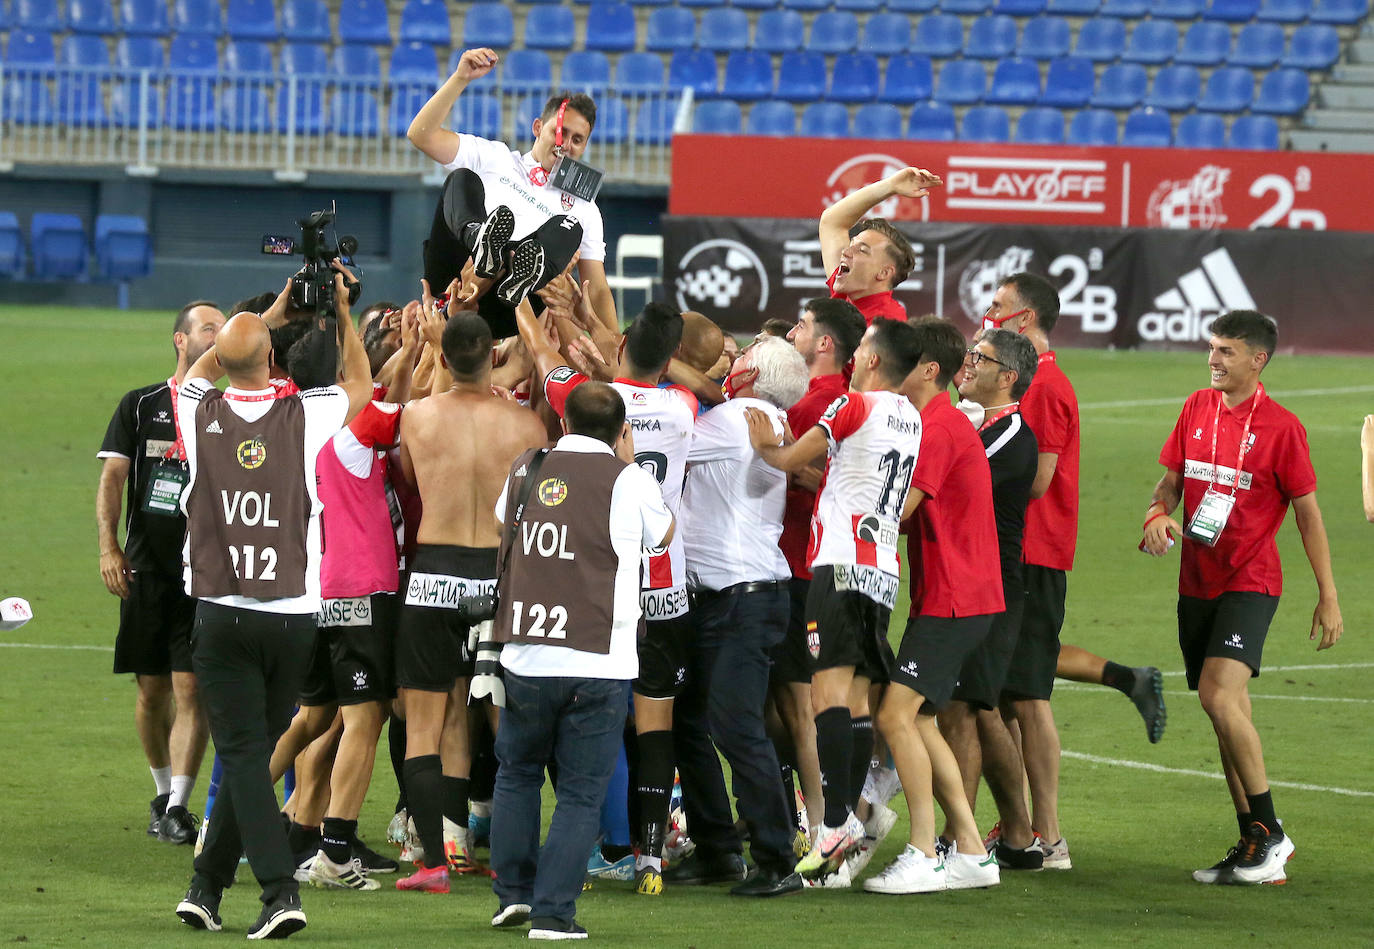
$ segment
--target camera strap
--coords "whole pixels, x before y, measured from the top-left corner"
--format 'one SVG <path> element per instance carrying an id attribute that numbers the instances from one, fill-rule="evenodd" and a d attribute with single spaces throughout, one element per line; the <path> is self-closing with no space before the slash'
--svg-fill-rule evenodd
<path id="1" fill-rule="evenodd" d="M 533 490 L 540 469 L 549 449 L 541 449 L 535 453 L 527 464 L 527 471 L 521 482 L 512 518 L 506 529 L 506 533 L 501 564 L 498 573 L 498 577 L 504 574 L 508 565 L 511 549 L 515 542 L 517 529 L 528 501 Z"/>

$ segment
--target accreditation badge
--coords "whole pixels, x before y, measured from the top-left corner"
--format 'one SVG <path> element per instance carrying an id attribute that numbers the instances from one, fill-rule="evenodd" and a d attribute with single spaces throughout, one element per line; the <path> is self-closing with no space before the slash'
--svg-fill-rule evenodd
<path id="1" fill-rule="evenodd" d="M 187 466 L 181 462 L 165 460 L 155 465 L 149 477 L 142 509 L 143 513 L 171 517 L 180 517 L 180 497 L 189 481 Z"/>
<path id="2" fill-rule="evenodd" d="M 1209 486 L 1185 530 L 1185 536 L 1192 540 L 1210 547 L 1215 546 L 1229 518 L 1235 503 L 1234 495 L 1221 493 Z"/>

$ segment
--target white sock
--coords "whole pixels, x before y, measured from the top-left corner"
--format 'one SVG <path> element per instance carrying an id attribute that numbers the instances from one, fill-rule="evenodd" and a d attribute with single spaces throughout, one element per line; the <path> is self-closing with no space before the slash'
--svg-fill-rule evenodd
<path id="1" fill-rule="evenodd" d="M 157 796 L 170 794 L 172 786 L 172 781 L 171 766 L 159 768 L 150 768 L 155 784 Z"/>
<path id="2" fill-rule="evenodd" d="M 636 872 L 642 871 L 646 868 L 650 868 L 657 873 L 661 873 L 662 869 L 662 859 L 659 857 L 653 857 L 644 855 L 636 856 Z"/>
<path id="3" fill-rule="evenodd" d="M 189 800 L 190 794 L 196 780 L 194 776 L 184 775 L 175 775 L 170 778 L 171 789 L 168 807 L 179 806 L 186 807 Z"/>

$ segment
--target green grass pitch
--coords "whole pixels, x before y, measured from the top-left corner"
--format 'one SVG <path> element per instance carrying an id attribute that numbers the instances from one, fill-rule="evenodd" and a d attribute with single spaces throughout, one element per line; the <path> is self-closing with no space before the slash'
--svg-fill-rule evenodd
<path id="1" fill-rule="evenodd" d="M 1202 347 L 1191 353 L 1067 351 L 1060 358 L 1083 403 L 1082 518 L 1064 639 L 1116 660 L 1165 668 L 1170 723 L 1162 744 L 1151 746 L 1129 701 L 1107 688 L 1065 686 L 1054 701 L 1062 740 L 1061 819 L 1072 848 L 1073 871 L 1007 876 L 999 889 L 903 898 L 814 891 L 771 902 L 742 901 L 718 889 L 675 889 L 656 901 L 635 896 L 627 884 L 599 883 L 579 903 L 579 917 L 600 945 L 690 947 L 967 945 L 1196 946 L 1271 945 L 1368 946 L 1370 865 L 1366 860 L 1374 780 L 1369 751 L 1374 712 L 1366 671 L 1374 666 L 1369 547 L 1374 530 L 1362 517 L 1358 486 L 1360 421 L 1374 403 L 1365 359 L 1278 356 L 1264 377 L 1271 394 L 1297 413 L 1308 427 L 1342 600 L 1347 638 L 1321 655 L 1306 638 L 1316 591 L 1291 520 L 1280 536 L 1288 583 L 1252 693 L 1278 809 L 1298 846 L 1287 887 L 1203 888 L 1188 873 L 1218 859 L 1237 835 L 1209 727 L 1181 679 L 1174 620 L 1177 558 L 1160 562 L 1136 552 L 1141 514 L 1160 470 L 1155 458 L 1186 394 L 1207 383 Z M 0 854 L 0 945 L 180 946 L 235 943 L 258 913 L 250 874 L 224 899 L 225 934 L 192 933 L 171 914 L 189 876 L 190 851 L 156 843 L 144 835 L 151 782 L 133 730 L 134 684 L 109 672 L 117 608 L 98 578 L 93 512 L 100 437 L 121 393 L 170 373 L 170 314 L 0 306 L 0 335 L 5 351 L 0 381 L 0 432 L 11 453 L 0 474 L 0 595 L 26 596 L 37 617 L 24 629 L 0 636 Z M 494 901 L 484 881 L 462 878 L 448 897 L 396 893 L 303 892 L 311 925 L 291 943 L 345 946 L 512 945 L 520 936 L 488 929 Z M 361 822 L 362 833 L 380 846 L 395 790 L 383 753 Z M 908 828 L 904 817 L 873 863 L 876 869 L 895 854 Z M 203 805 L 208 760 L 194 794 L 193 811 Z M 985 792 L 979 826 L 994 821 Z"/>

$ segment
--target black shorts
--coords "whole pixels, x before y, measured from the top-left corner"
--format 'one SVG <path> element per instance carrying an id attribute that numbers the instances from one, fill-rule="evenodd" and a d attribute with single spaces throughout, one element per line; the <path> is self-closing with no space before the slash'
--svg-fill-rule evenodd
<path id="1" fill-rule="evenodd" d="M 891 677 L 892 682 L 905 685 L 926 699 L 921 711 L 928 713 L 938 711 L 949 702 L 965 662 L 986 637 L 997 613 L 965 617 L 948 617 L 918 616 L 909 618 L 896 658 Z"/>
<path id="2" fill-rule="evenodd" d="M 302 705 L 317 706 L 335 703 L 342 706 L 390 699 L 395 696 L 393 654 L 399 599 L 395 594 L 375 594 L 369 597 L 326 599 L 316 617 L 317 633 L 310 666 L 300 699 Z"/>
<path id="3" fill-rule="evenodd" d="M 961 669 L 952 695 L 953 699 L 965 702 L 977 709 L 997 709 L 1013 658 L 1022 621 L 1024 600 L 1023 591 L 1009 587 L 1004 583 L 1005 612 L 994 615 L 989 632 L 982 642 L 966 659 Z"/>
<path id="4" fill-rule="evenodd" d="M 1260 673 L 1263 646 L 1278 603 L 1278 597 L 1255 592 L 1227 592 L 1210 599 L 1180 596 L 1177 609 L 1180 646 L 1183 656 L 1189 690 L 1197 690 L 1205 658 L 1215 657 L 1232 659 L 1245 663 L 1256 678 Z"/>
<path id="5" fill-rule="evenodd" d="M 397 687 L 432 692 L 449 692 L 458 678 L 470 678 L 473 672 L 474 657 L 468 648 L 470 626 L 460 620 L 456 609 L 461 598 L 495 593 L 498 550 L 494 548 L 470 548 L 451 545 L 422 544 L 418 547 L 406 585 L 405 599 L 397 629 L 395 656 L 395 683 Z"/>
<path id="6" fill-rule="evenodd" d="M 656 699 L 673 698 L 680 694 L 686 680 L 688 646 L 693 636 L 691 613 L 683 613 L 674 617 L 645 622 L 645 636 L 638 641 L 639 674 L 633 683 L 633 694 Z"/>
<path id="7" fill-rule="evenodd" d="M 773 684 L 810 683 L 812 675 L 811 667 L 812 659 L 807 647 L 806 626 L 806 607 L 811 580 L 793 577 L 789 582 L 790 602 L 789 623 L 783 639 L 771 651 L 772 668 L 770 679 Z"/>
<path id="8" fill-rule="evenodd" d="M 129 597 L 120 601 L 120 620 L 115 646 L 113 671 L 117 674 L 135 673 L 139 675 L 166 676 L 173 672 L 192 672 L 190 634 L 194 618 L 196 601 L 185 593 L 183 579 L 145 570 L 138 570 L 129 575 Z"/>
<path id="9" fill-rule="evenodd" d="M 1065 616 L 1066 571 L 1026 563 L 1023 567 L 1025 593 L 1022 621 L 1012 661 L 1003 689 L 1008 698 L 1047 700 L 1051 698 L 1058 661 L 1060 638 Z"/>
<path id="10" fill-rule="evenodd" d="M 856 674 L 875 682 L 888 682 L 893 659 L 887 636 L 891 610 L 863 594 L 852 590 L 835 590 L 833 565 L 815 567 L 806 602 L 805 641 L 811 672 L 852 665 Z"/>

